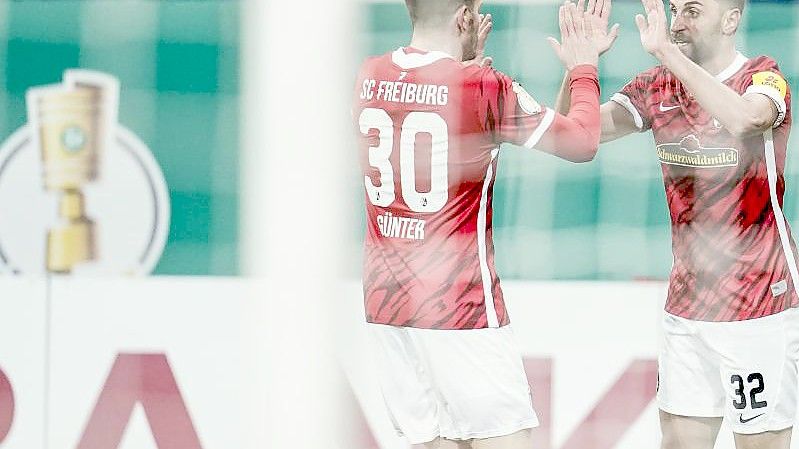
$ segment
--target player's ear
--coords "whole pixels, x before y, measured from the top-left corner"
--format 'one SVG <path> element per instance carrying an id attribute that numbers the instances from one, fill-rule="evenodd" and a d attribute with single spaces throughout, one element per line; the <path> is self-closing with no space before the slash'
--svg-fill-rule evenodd
<path id="1" fill-rule="evenodd" d="M 722 19 L 722 33 L 729 36 L 735 34 L 740 24 L 742 16 L 741 10 L 737 7 L 733 7 L 724 12 Z"/>
<path id="2" fill-rule="evenodd" d="M 456 22 L 460 35 L 469 31 L 474 25 L 474 16 L 471 10 L 465 5 L 461 5 L 458 9 L 456 16 Z"/>

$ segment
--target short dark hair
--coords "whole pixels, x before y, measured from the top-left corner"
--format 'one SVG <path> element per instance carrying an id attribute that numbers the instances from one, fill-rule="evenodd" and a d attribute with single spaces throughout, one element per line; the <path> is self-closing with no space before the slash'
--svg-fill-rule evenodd
<path id="1" fill-rule="evenodd" d="M 424 24 L 437 24 L 447 19 L 459 8 L 464 5 L 471 9 L 474 7 L 476 0 L 405 0 L 408 11 L 413 25 Z"/>
<path id="2" fill-rule="evenodd" d="M 722 3 L 728 4 L 730 8 L 737 8 L 742 12 L 744 11 L 746 0 L 718 0 Z"/>

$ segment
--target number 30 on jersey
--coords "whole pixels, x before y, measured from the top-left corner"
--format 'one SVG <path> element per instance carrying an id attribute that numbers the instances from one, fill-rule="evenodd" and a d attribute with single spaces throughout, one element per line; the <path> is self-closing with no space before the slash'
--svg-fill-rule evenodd
<path id="1" fill-rule="evenodd" d="M 437 113 L 416 111 L 408 114 L 402 123 L 399 143 L 400 157 L 400 183 L 403 200 L 411 211 L 422 213 L 432 213 L 441 210 L 448 200 L 448 127 L 443 118 Z M 365 187 L 371 203 L 380 207 L 388 207 L 395 201 L 394 170 L 390 161 L 394 140 L 394 122 L 385 110 L 374 108 L 365 108 L 359 118 L 360 132 L 365 135 L 372 129 L 378 129 L 379 144 L 369 148 L 369 164 L 380 171 L 380 186 L 375 186 L 369 177 L 365 175 Z M 431 187 L 430 192 L 420 192 L 416 190 L 416 159 L 415 150 L 416 136 L 420 133 L 430 134 L 432 142 L 431 160 L 429 164 Z"/>

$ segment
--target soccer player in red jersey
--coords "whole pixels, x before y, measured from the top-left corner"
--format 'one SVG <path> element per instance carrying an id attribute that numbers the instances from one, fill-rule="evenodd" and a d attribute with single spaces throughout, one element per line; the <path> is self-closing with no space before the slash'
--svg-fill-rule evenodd
<path id="1" fill-rule="evenodd" d="M 607 32 L 588 28 L 572 3 L 560 9 L 561 42 L 552 41 L 553 48 L 570 73 L 571 112 L 565 117 L 541 105 L 511 78 L 485 64 L 463 62 L 482 59 L 482 51 L 492 20 L 479 14 L 481 0 L 406 0 L 414 28 L 410 45 L 364 61 L 357 78 L 354 112 L 364 179 L 367 220 L 363 282 L 366 317 L 375 348 L 375 362 L 387 408 L 398 430 L 413 444 L 429 448 L 530 448 L 530 429 L 538 424 L 520 357 L 514 343 L 495 266 L 492 236 L 492 194 L 501 143 L 508 142 L 577 162 L 592 160 L 599 142 L 599 89 L 597 70 L 598 53 L 611 45 Z"/>
<path id="2" fill-rule="evenodd" d="M 735 34 L 741 23 L 745 0 L 671 0 L 671 27 L 661 0 L 642 0 L 646 14 L 635 17 L 644 49 L 657 58 L 661 64 L 638 75 L 601 107 L 602 141 L 614 140 L 635 131 L 653 130 L 656 154 L 660 161 L 672 225 L 673 263 L 664 318 L 664 341 L 659 360 L 659 407 L 664 449 L 712 449 L 723 417 L 730 422 L 738 449 L 788 448 L 797 405 L 797 352 L 799 348 L 799 317 L 797 313 L 797 272 L 795 244 L 782 211 L 786 150 L 791 121 L 790 91 L 775 61 L 767 56 L 748 58 L 735 49 Z M 584 19 L 598 26 L 607 23 L 607 18 L 591 4 Z M 563 92 L 559 104 L 564 105 L 568 92 Z"/>

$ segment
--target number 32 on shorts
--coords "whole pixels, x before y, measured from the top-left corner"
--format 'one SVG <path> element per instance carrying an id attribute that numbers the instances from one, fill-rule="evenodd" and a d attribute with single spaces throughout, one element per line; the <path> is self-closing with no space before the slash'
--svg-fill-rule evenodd
<path id="1" fill-rule="evenodd" d="M 765 383 L 762 373 L 755 372 L 744 376 L 737 374 L 731 375 L 731 381 L 734 398 L 732 404 L 735 409 L 742 410 L 748 407 L 754 410 L 766 407 L 768 404 L 766 400 L 758 400 L 757 395 L 763 393 L 765 388 Z M 741 422 L 743 423 L 747 422 L 742 415 Z M 748 395 L 745 393 L 748 389 Z"/>

